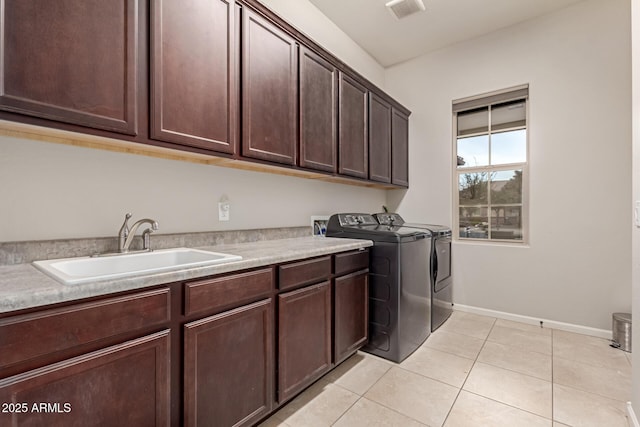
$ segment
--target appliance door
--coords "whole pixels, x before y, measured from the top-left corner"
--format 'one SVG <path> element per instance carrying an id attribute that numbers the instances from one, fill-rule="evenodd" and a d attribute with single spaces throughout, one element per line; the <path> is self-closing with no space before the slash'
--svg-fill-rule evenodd
<path id="1" fill-rule="evenodd" d="M 434 291 L 437 292 L 439 291 L 448 285 L 451 274 L 451 247 L 452 239 L 448 237 L 435 238 L 435 247 L 433 253 L 433 273 L 435 277 Z"/>

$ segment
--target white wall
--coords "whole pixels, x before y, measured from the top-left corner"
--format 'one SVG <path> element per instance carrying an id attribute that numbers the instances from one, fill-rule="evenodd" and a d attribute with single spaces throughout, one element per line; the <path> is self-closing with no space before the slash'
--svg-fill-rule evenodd
<path id="1" fill-rule="evenodd" d="M 143 217 L 151 217 L 159 222 L 161 233 L 299 226 L 310 226 L 310 215 L 327 215 L 340 211 L 360 211 L 369 212 L 379 209 L 385 199 L 385 191 L 314 180 L 211 166 L 34 141 L 6 138 L 0 139 L 0 197 L 2 204 L 0 227 L 0 241 L 10 241 L 109 236 L 116 235 L 126 212 L 133 212 L 133 221 Z M 218 200 L 226 194 L 231 204 L 230 222 L 218 222 Z"/>
<path id="2" fill-rule="evenodd" d="M 632 117 L 637 118 L 632 121 L 633 135 L 632 150 L 633 154 L 632 159 L 632 183 L 633 203 L 640 200 L 640 124 L 637 119 L 640 115 L 640 0 L 631 0 L 632 12 L 631 16 L 632 22 Z M 632 353 L 633 366 L 640 367 L 640 351 L 637 350 L 640 343 L 640 228 L 632 226 L 632 300 L 633 304 L 632 321 L 632 341 L 636 347 L 636 351 Z M 632 403 L 635 414 L 640 416 L 640 369 L 632 369 Z"/>
<path id="3" fill-rule="evenodd" d="M 379 64 L 353 40 L 348 36 L 313 4 L 306 0 L 259 0 L 264 4 L 333 54 L 383 90 L 385 84 L 384 75 L 384 68 Z"/>
<path id="4" fill-rule="evenodd" d="M 628 0 L 588 0 L 552 14 L 429 54 L 387 70 L 385 78 L 388 92 L 413 111 L 410 122 L 410 189 L 406 192 L 390 192 L 387 202 L 409 220 L 452 224 L 452 100 L 526 83 L 530 83 L 530 245 L 522 247 L 456 243 L 453 248 L 455 281 L 454 303 L 591 327 L 611 330 L 611 312 L 631 310 L 630 268 L 631 264 L 630 208 L 631 176 L 631 137 L 630 12 Z"/>
<path id="5" fill-rule="evenodd" d="M 385 200 L 385 191 L 339 184 L 324 183 L 312 180 L 209 166 L 4 137 L 0 136 L 0 241 L 12 241 L 107 236 L 117 233 L 125 212 L 132 211 L 135 219 L 148 216 L 158 220 L 161 233 L 310 225 L 310 215 L 330 214 L 340 211 L 378 211 Z M 379 86 L 384 85 L 384 69 L 306 0 L 265 0 L 264 3 Z M 231 201 L 231 221 L 218 223 L 217 202 L 224 193 Z"/>

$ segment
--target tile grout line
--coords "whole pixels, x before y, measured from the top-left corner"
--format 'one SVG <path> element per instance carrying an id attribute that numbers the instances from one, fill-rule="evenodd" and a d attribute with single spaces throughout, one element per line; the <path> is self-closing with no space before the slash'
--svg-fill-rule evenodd
<path id="1" fill-rule="evenodd" d="M 484 343 L 488 342 L 504 346 L 516 351 L 527 353 L 533 353 L 545 356 L 550 356 L 552 360 L 552 374 L 553 372 L 553 328 L 547 328 L 551 333 L 550 337 L 551 339 L 551 354 L 533 350 L 526 350 L 521 348 L 517 346 L 514 346 L 496 341 L 489 340 L 489 335 L 493 330 L 493 325 L 491 330 Z M 493 367 L 505 370 L 532 378 L 544 381 L 548 381 L 546 379 L 534 376 L 524 372 L 518 371 L 501 366 L 496 365 L 489 362 L 483 361 L 484 362 L 479 362 Z M 522 332 L 528 332 L 528 331 L 510 327 L 506 326 L 495 325 L 497 321 L 493 324 L 496 326 L 512 329 Z M 553 377 L 547 382 L 553 382 Z"/>
<path id="2" fill-rule="evenodd" d="M 487 341 L 489 336 L 495 325 L 497 319 L 495 318 L 488 333 L 484 340 L 482 345 L 475 358 L 471 367 L 469 371 L 458 391 L 454 400 L 446 415 L 442 425 L 443 426 L 445 425 L 450 415 L 452 410 L 460 395 L 466 382 L 474 367 L 476 366 L 477 360 L 485 345 Z"/>
<path id="3" fill-rule="evenodd" d="M 338 387 L 348 391 L 358 396 L 358 399 L 357 399 L 333 422 L 329 425 L 333 426 L 342 418 L 343 418 L 346 413 L 352 408 L 356 405 L 356 403 L 360 401 L 364 396 L 365 395 L 360 395 L 339 385 L 334 383 L 335 382 L 331 382 L 331 384 Z"/>
<path id="4" fill-rule="evenodd" d="M 409 415 L 403 413 L 380 402 L 366 398 L 365 394 L 375 386 L 392 368 L 397 367 L 406 371 L 411 372 L 399 367 L 399 364 L 392 362 L 393 363 L 387 371 L 382 375 L 363 393 L 359 398 L 349 409 L 355 405 L 359 401 L 364 398 L 372 402 L 400 415 L 415 421 L 424 426 L 429 427 L 420 421 Z M 340 416 L 340 418 L 333 423 L 332 426 L 341 418 L 345 415 L 347 411 Z M 340 387 L 339 385 L 335 384 L 336 385 Z"/>
<path id="5" fill-rule="evenodd" d="M 551 383 L 551 415 L 550 419 L 538 414 L 519 407 L 484 396 L 480 394 L 465 390 L 469 393 L 512 408 L 547 420 L 553 423 L 560 422 L 556 420 L 554 395 L 555 391 L 556 382 L 554 377 L 555 367 L 555 348 L 554 343 L 559 339 L 558 330 L 551 328 L 543 328 L 549 330 L 550 334 L 550 354 L 532 351 L 534 353 L 538 353 L 551 356 L 551 379 L 547 380 L 521 372 L 494 365 L 487 363 L 489 365 L 512 372 Z M 487 342 L 491 343 L 496 342 L 489 339 L 496 326 L 499 326 L 496 319 L 494 319 L 490 329 L 474 359 L 469 358 L 437 348 L 425 347 L 430 349 L 459 357 L 473 362 L 467 375 L 459 388 L 454 400 L 445 417 L 442 426 L 446 423 L 464 387 L 473 368 L 477 366 L 477 363 L 486 363 L 478 361 L 479 356 L 486 347 Z M 609 400 L 614 401 L 619 400 L 609 396 L 578 388 L 567 385 L 562 386 L 581 392 L 589 394 Z M 396 366 L 403 370 L 449 386 L 453 386 L 445 382 L 402 367 L 394 363 L 391 367 Z M 479 337 L 448 330 L 444 332 L 456 334 L 458 336 L 464 336 L 477 339 Z M 376 403 L 394 412 L 403 416 L 408 417 L 407 415 L 385 405 L 374 401 Z M 377 384 L 382 377 L 380 377 L 365 393 Z M 629 365 L 631 365 L 630 359 L 625 356 L 625 362 Z M 599 366 L 586 362 L 582 363 L 586 365 Z M 365 397 L 363 393 L 358 400 Z M 506 344 L 502 344 L 508 347 L 515 348 Z M 412 416 L 408 418 L 416 420 Z"/>
<path id="6" fill-rule="evenodd" d="M 468 393 L 473 394 L 482 398 L 487 399 L 500 404 L 510 407 L 519 411 L 525 412 L 538 417 L 549 420 L 553 423 L 553 406 L 552 407 L 552 418 L 550 419 L 525 409 L 517 407 L 507 403 L 493 399 L 489 397 L 476 393 L 467 390 L 463 390 Z M 484 341 L 482 346 L 475 359 L 471 369 L 476 366 L 476 363 L 485 363 L 477 360 L 484 347 L 487 342 L 493 342 L 488 339 L 496 323 L 497 318 L 496 318 L 488 334 Z M 528 376 L 532 378 L 541 379 L 536 377 L 535 377 L 515 371 L 486 363 L 487 365 L 492 366 L 512 372 Z M 455 400 L 454 401 L 454 405 L 457 400 L 467 380 L 469 375 L 467 377 L 463 383 Z M 445 423 L 449 416 L 453 407 L 453 404 L 445 419 Z M 549 328 L 552 333 L 553 335 L 553 329 Z M 553 338 L 551 343 L 553 345 Z M 511 346 L 505 345 L 509 348 Z M 551 380 L 552 386 L 553 388 L 553 383 Z M 469 374 L 472 372 L 470 370 Z"/>
<path id="7" fill-rule="evenodd" d="M 486 347 L 486 343 L 497 343 L 509 348 L 518 349 L 516 347 L 490 340 L 490 336 L 497 326 L 510 327 L 503 325 L 498 325 L 498 318 L 493 318 L 493 322 L 476 355 L 473 359 L 436 348 L 427 347 L 424 343 L 420 346 L 427 349 L 452 355 L 462 359 L 471 360 L 472 364 L 462 384 L 458 389 L 454 399 L 440 427 L 446 424 L 458 399 L 468 380 L 469 375 L 478 363 L 482 363 L 522 375 L 545 381 L 544 379 L 521 372 L 484 362 L 479 362 L 479 356 Z M 425 425 L 421 421 L 379 402 L 366 398 L 365 394 L 378 384 L 385 375 L 395 366 L 406 372 L 452 387 L 452 384 L 430 377 L 419 372 L 415 372 L 400 366 L 400 364 L 388 362 L 389 367 L 378 379 L 361 394 L 352 391 L 338 384 L 328 381 L 327 382 L 356 395 L 357 399 L 346 409 L 329 425 L 334 426 L 359 402 L 364 398 L 375 404 L 403 417 L 414 420 L 421 425 Z M 550 330 L 551 346 L 551 419 L 552 423 L 561 422 L 556 420 L 554 400 L 556 382 L 554 377 L 555 367 L 555 341 L 560 339 L 559 330 L 552 328 L 545 328 Z M 468 393 L 535 416 L 548 420 L 546 417 L 519 407 L 470 391 L 464 390 Z M 609 396 L 559 383 L 557 385 L 613 401 L 623 402 Z M 479 339 L 478 337 L 453 331 L 443 330 L 443 332 L 465 337 Z M 632 368 L 630 359 L 624 354 L 625 363 Z M 577 362 L 586 365 L 601 367 L 587 362 Z M 285 420 L 278 420 L 288 426 Z M 512 328 L 524 332 L 528 331 L 516 328 Z M 571 360 L 566 358 L 559 357 L 558 359 Z M 532 353 L 547 354 L 533 351 Z"/>
<path id="8" fill-rule="evenodd" d="M 453 385 L 442 380 L 430 377 L 422 373 L 413 371 L 409 369 L 401 367 L 399 365 L 396 367 L 408 373 L 419 376 L 419 377 L 445 385 L 450 387 L 457 388 L 461 388 L 456 385 Z M 468 360 L 472 360 L 470 359 L 465 359 Z"/>
<path id="9" fill-rule="evenodd" d="M 589 395 L 590 395 L 607 400 L 616 402 L 621 403 L 625 403 L 628 401 L 626 400 L 622 400 L 605 395 L 601 394 L 591 391 L 560 383 L 556 384 L 559 385 L 565 388 L 570 389 L 577 392 L 582 393 Z"/>
<path id="10" fill-rule="evenodd" d="M 348 409 L 351 409 L 358 402 L 362 399 L 366 399 L 373 403 L 378 405 L 395 413 L 402 416 L 402 417 L 410 419 L 425 427 L 429 427 L 429 426 L 418 420 L 393 408 L 391 408 L 382 403 L 367 398 L 362 394 L 357 401 Z M 346 414 L 347 410 L 333 423 L 330 425 L 333 426 Z"/>
<path id="11" fill-rule="evenodd" d="M 550 335 L 551 341 L 551 354 L 548 354 L 536 351 L 529 351 L 532 353 L 540 354 L 551 357 L 551 379 L 550 381 L 521 372 L 500 366 L 497 366 L 487 362 L 479 362 L 496 368 L 501 369 L 535 379 L 543 381 L 550 382 L 551 386 L 551 419 L 545 417 L 541 415 L 525 409 L 500 401 L 491 398 L 480 394 L 468 391 L 468 392 L 476 395 L 515 409 L 521 411 L 549 420 L 553 423 L 553 359 L 553 328 L 548 328 L 552 334 Z M 509 348 L 527 352 L 529 350 L 522 350 L 515 346 L 494 341 L 490 341 L 488 335 L 486 342 L 491 342 L 503 345 Z M 512 328 L 520 331 L 520 329 Z M 528 332 L 523 330 L 522 330 L 522 332 Z M 502 326 L 505 327 L 509 326 Z"/>
<path id="12" fill-rule="evenodd" d="M 393 364 L 389 363 L 390 366 L 371 386 L 366 389 L 362 395 L 358 395 L 360 396 L 349 409 L 355 405 L 360 399 L 365 398 L 366 393 L 370 390 L 377 384 L 379 383 L 384 376 L 388 374 L 388 372 L 395 366 L 399 366 L 394 361 Z M 393 411 L 400 414 L 400 413 L 378 402 L 374 401 L 373 402 Z M 348 410 L 347 409 L 332 425 L 338 422 L 338 420 L 344 416 Z M 336 385 L 340 387 L 339 385 L 334 383 Z M 401 414 L 402 415 L 407 416 L 408 415 Z M 374 357 L 378 357 L 374 355 Z M 408 417 L 412 419 L 414 418 Z"/>
<path id="13" fill-rule="evenodd" d="M 553 341 L 555 338 L 555 331 L 563 331 L 551 328 L 552 332 L 552 390 L 555 390 L 555 386 L 556 384 L 572 390 L 612 401 L 627 403 L 626 399 L 622 400 L 599 392 L 560 382 L 556 383 L 553 377 L 555 362 L 555 357 L 553 351 Z M 589 363 L 588 361 L 571 359 L 570 358 L 558 356 L 559 360 L 569 361 L 576 365 L 581 365 L 592 368 L 612 370 L 609 366 L 605 366 L 601 364 Z M 572 344 L 578 347 L 584 347 L 580 344 Z"/>
<path id="14" fill-rule="evenodd" d="M 546 420 L 549 421 L 554 421 L 551 419 L 526 409 L 521 408 L 508 403 L 503 402 L 471 391 L 465 390 L 466 392 L 490 401 L 498 403 L 498 404 L 512 408 L 521 412 L 527 413 Z"/>

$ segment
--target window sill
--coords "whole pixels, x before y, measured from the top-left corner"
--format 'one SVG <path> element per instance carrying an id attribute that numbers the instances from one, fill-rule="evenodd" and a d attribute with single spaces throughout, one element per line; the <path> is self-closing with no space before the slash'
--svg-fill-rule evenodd
<path id="1" fill-rule="evenodd" d="M 529 249 L 531 245 L 527 242 L 519 242 L 497 241 L 484 240 L 482 241 L 478 240 L 466 239 L 453 239 L 453 244 L 457 245 L 470 246 L 481 246 L 485 247 L 489 246 L 494 247 L 503 247 L 518 248 Z"/>

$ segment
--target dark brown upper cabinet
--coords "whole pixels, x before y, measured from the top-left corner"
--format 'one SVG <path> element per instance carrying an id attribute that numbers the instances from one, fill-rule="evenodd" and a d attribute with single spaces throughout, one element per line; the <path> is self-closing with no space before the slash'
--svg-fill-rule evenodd
<path id="1" fill-rule="evenodd" d="M 367 179 L 368 175 L 368 146 L 367 105 L 368 92 L 365 86 L 340 71 L 339 76 L 339 151 L 338 170 L 340 174 Z"/>
<path id="2" fill-rule="evenodd" d="M 242 69 L 243 131 L 242 156 L 295 166 L 297 154 L 298 93 L 297 89 L 298 61 L 298 45 L 294 39 L 267 20 L 245 7 L 243 11 L 242 28 Z"/>
<path id="3" fill-rule="evenodd" d="M 256 0 L 146 0 L 0 0 L 0 119 L 92 135 L 213 156 L 228 157 L 241 161 L 210 161 L 228 166 L 389 189 L 408 185 L 408 117 L 411 113 L 343 62 Z M 87 147 L 94 145 L 92 140 L 80 136 L 76 142 Z M 45 139 L 55 136 L 46 130 L 35 131 Z M 143 148 L 163 157 L 162 150 Z"/>
<path id="4" fill-rule="evenodd" d="M 186 2 L 175 0 L 159 0 L 151 2 L 152 27 L 151 50 L 151 91 L 150 136 L 154 139 L 226 153 L 235 153 L 237 125 L 236 59 L 234 29 L 235 17 L 233 0 L 197 0 Z"/>
<path id="5" fill-rule="evenodd" d="M 337 167 L 337 68 L 320 56 L 301 46 L 300 56 L 300 166 L 307 168 L 324 171 L 335 172 Z"/>
<path id="6" fill-rule="evenodd" d="M 392 121 L 391 125 L 392 137 L 391 136 L 392 144 L 392 178 L 391 183 L 395 185 L 409 187 L 408 166 L 408 125 L 409 115 L 406 113 L 395 108 L 392 108 Z"/>
<path id="7" fill-rule="evenodd" d="M 387 183 L 391 183 L 391 111 L 392 109 L 390 104 L 374 93 L 370 91 L 369 96 L 369 179 L 375 181 Z"/>
<path id="8" fill-rule="evenodd" d="M 2 1 L 0 61 L 0 109 L 11 112 L 131 135 L 137 135 L 138 76 L 139 22 L 139 5 L 137 0 L 76 0 L 54 1 L 21 0 L 17 1 Z"/>

